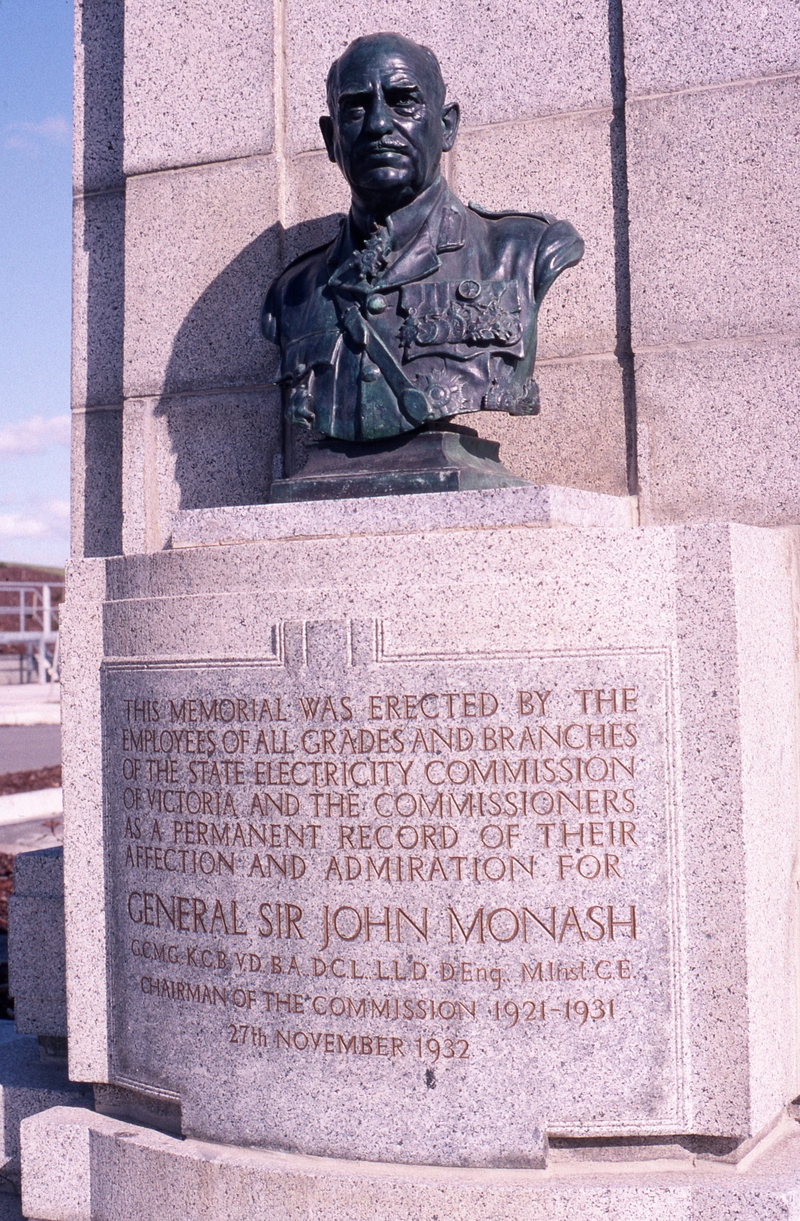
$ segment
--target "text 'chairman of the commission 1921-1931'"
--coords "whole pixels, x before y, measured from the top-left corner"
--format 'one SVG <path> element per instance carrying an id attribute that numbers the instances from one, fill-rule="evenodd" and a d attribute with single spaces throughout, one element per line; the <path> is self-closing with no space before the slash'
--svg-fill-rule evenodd
<path id="1" fill-rule="evenodd" d="M 463 203 L 450 191 L 439 170 L 442 153 L 453 148 L 459 124 L 459 103 L 445 101 L 445 86 L 437 59 L 431 50 L 397 34 L 377 34 L 356 39 L 333 64 L 328 75 L 329 115 L 319 119 L 329 157 L 339 165 L 351 189 L 352 206 L 336 240 L 297 259 L 271 286 L 263 309 L 263 333 L 281 348 L 280 378 L 288 422 L 306 424 L 330 438 L 359 443 L 392 438 L 458 414 L 484 410 L 531 416 L 539 411 L 538 388 L 533 378 L 538 306 L 558 274 L 581 259 L 584 244 L 572 225 L 543 214 L 491 211 Z"/>

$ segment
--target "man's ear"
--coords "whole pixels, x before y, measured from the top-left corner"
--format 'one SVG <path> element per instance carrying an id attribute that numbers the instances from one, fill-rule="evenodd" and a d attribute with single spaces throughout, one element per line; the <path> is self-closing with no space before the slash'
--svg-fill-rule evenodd
<path id="1" fill-rule="evenodd" d="M 333 121 L 330 116 L 326 115 L 320 117 L 319 122 L 320 129 L 324 140 L 330 162 L 335 162 L 334 141 L 334 130 Z"/>
<path id="2" fill-rule="evenodd" d="M 448 152 L 452 149 L 455 142 L 458 131 L 460 119 L 460 107 L 459 102 L 455 101 L 447 104 L 443 107 L 442 114 L 442 121 L 444 132 L 442 145 L 443 151 Z"/>

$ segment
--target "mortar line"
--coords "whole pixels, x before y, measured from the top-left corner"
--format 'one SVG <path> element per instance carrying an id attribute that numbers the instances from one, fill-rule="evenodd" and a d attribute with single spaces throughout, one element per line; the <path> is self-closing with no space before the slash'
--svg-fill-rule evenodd
<path id="1" fill-rule="evenodd" d="M 490 133 L 499 129 L 511 128 L 531 124 L 549 122 L 562 119 L 567 120 L 595 115 L 606 115 L 611 116 L 613 109 L 613 102 L 605 104 L 570 110 L 557 110 L 476 124 L 465 124 L 461 127 L 460 136 L 486 132 Z"/>
<path id="2" fill-rule="evenodd" d="M 276 160 L 277 177 L 278 219 L 280 225 L 281 263 L 286 255 L 283 248 L 286 214 L 286 194 L 287 186 L 286 163 L 286 64 L 285 41 L 285 7 L 284 0 L 273 0 L 273 147 Z"/>
<path id="3" fill-rule="evenodd" d="M 800 332 L 760 332 L 733 336 L 722 336 L 681 341 L 677 340 L 662 344 L 644 345 L 636 345 L 635 354 L 639 355 L 710 349 L 722 349 L 756 343 L 765 345 L 800 342 Z"/>
<path id="4" fill-rule="evenodd" d="M 637 415 L 635 369 L 631 342 L 632 320 L 630 254 L 630 232 L 626 103 L 627 82 L 625 73 L 623 0 L 608 0 L 608 27 L 610 80 L 613 108 L 610 130 L 611 177 L 613 212 L 616 342 L 615 351 L 621 373 L 626 445 L 627 486 L 630 495 L 638 495 L 639 486 L 637 438 Z"/>
<path id="5" fill-rule="evenodd" d="M 752 77 L 735 78 L 719 82 L 713 82 L 648 93 L 639 93 L 633 94 L 627 99 L 631 103 L 637 103 L 641 101 L 649 101 L 741 87 L 748 88 L 787 80 L 800 79 L 800 72 L 793 70 L 788 72 Z"/>
<path id="6" fill-rule="evenodd" d="M 124 407 L 124 401 L 121 399 L 116 401 L 105 403 L 90 404 L 82 403 L 71 406 L 70 411 L 70 415 L 89 414 L 97 412 L 122 411 Z"/>
<path id="7" fill-rule="evenodd" d="M 172 166 L 167 166 L 133 171 L 126 176 L 126 186 L 135 180 L 164 175 L 168 175 L 187 171 L 209 169 L 219 166 L 225 166 L 259 160 L 273 161 L 278 162 L 277 150 L 274 142 L 271 150 L 234 155 L 227 157 L 220 157 L 209 160 L 183 163 Z"/>
<path id="8" fill-rule="evenodd" d="M 205 387 L 171 391 L 157 390 L 138 392 L 128 392 L 123 397 L 123 403 L 140 402 L 152 399 L 177 399 L 208 396 L 234 395 L 252 392 L 260 392 L 276 389 L 276 384 L 273 380 L 259 383 L 249 383 L 226 386 L 209 385 Z"/>
<path id="9" fill-rule="evenodd" d="M 100 187 L 88 190 L 83 190 L 73 185 L 72 196 L 74 205 L 82 201 L 109 196 L 125 196 L 125 180 L 115 185 L 104 187 Z"/>
<path id="10" fill-rule="evenodd" d="M 158 439 L 152 404 L 145 404 L 142 411 L 143 471 L 144 523 L 145 546 L 148 553 L 156 552 L 162 550 L 161 522 L 157 451 Z"/>

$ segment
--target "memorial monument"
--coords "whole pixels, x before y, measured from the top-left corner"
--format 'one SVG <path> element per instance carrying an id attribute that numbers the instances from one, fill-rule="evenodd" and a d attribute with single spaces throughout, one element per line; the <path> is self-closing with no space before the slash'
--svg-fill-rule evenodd
<path id="1" fill-rule="evenodd" d="M 580 260 L 584 245 L 572 225 L 547 216 L 489 212 L 473 204 L 466 208 L 449 190 L 440 173 L 441 154 L 453 149 L 459 124 L 459 103 L 448 101 L 439 63 L 431 51 L 399 35 L 381 34 L 357 39 L 329 69 L 327 87 L 329 114 L 319 120 L 329 158 L 340 167 L 352 193 L 352 208 L 333 244 L 300 257 L 271 287 L 261 321 L 266 337 L 280 346 L 286 425 L 302 425 L 350 446 L 318 442 L 300 479 L 273 484 L 273 499 L 298 499 L 506 486 L 518 482 L 494 459 L 463 450 L 460 435 L 419 434 L 420 426 L 481 410 L 533 416 L 539 412 L 539 391 L 533 376 L 538 308 L 557 275 Z M 413 470 L 438 441 L 441 460 L 439 468 Z M 362 445 L 406 436 L 406 445 L 373 445 L 366 458 Z"/>
<path id="2" fill-rule="evenodd" d="M 119 498 L 108 475 L 103 526 L 82 517 L 81 555 L 72 562 L 64 620 L 65 888 L 69 1076 L 94 1087 L 95 1108 L 52 1108 L 22 1123 L 23 1212 L 39 1221 L 439 1219 L 771 1220 L 800 1210 L 797 919 L 798 777 L 796 531 L 785 517 L 731 522 L 723 511 L 655 522 L 610 474 L 584 476 L 567 443 L 552 457 L 547 411 L 523 434 L 539 403 L 533 377 L 538 313 L 553 308 L 541 341 L 570 332 L 558 309 L 593 307 L 614 283 L 618 382 L 632 387 L 625 143 L 619 136 L 622 50 L 619 14 L 583 12 L 573 52 L 603 53 L 616 190 L 596 245 L 615 232 L 616 262 L 604 281 L 572 225 L 530 210 L 558 198 L 490 199 L 493 211 L 460 202 L 468 175 L 435 56 L 404 33 L 330 39 L 325 152 L 291 143 L 306 121 L 307 91 L 287 87 L 320 58 L 291 3 L 274 26 L 256 4 L 225 4 L 215 56 L 229 55 L 211 109 L 174 45 L 190 27 L 128 0 L 125 6 L 125 161 L 115 168 L 114 94 L 84 98 L 84 179 L 126 171 L 124 210 L 113 190 L 85 229 L 78 264 L 98 224 L 107 267 L 124 236 L 123 425 L 99 404 L 82 418 L 75 482 L 88 510 L 97 455 L 122 455 Z M 625 399 L 626 432 L 604 390 L 597 439 L 579 432 L 584 399 L 573 393 L 570 420 L 598 467 L 611 451 L 636 492 L 634 394 Z M 86 1 L 78 16 L 84 78 L 102 93 L 123 42 L 109 8 Z M 473 145 L 491 135 L 480 173 L 493 181 L 529 136 L 471 92 Z M 552 353 L 536 370 L 555 387 L 553 368 L 609 387 L 591 350 Z M 274 144 L 262 147 L 263 75 L 243 89 L 243 64 L 261 64 L 274 63 Z M 250 185 L 261 210 L 272 172 L 281 186 L 270 216 L 230 237 Z M 579 85 L 605 79 L 570 62 L 557 97 L 571 124 Z M 351 191 L 347 218 L 318 221 L 336 190 L 325 157 L 335 159 Z M 204 225 L 174 276 L 163 228 Z M 539 17 L 540 59 L 555 65 L 569 24 Z M 502 52 L 524 76 L 532 39 L 511 21 Z M 251 321 L 270 282 L 263 318 L 281 359 L 275 368 Z M 541 112 L 554 105 L 542 72 L 525 78 Z M 192 110 L 175 144 L 168 106 Z M 588 197 L 599 201 L 611 181 L 586 173 Z M 225 252 L 213 274 L 196 270 L 215 248 Z M 642 469 L 651 507 L 662 475 Z M 87 322 L 88 370 L 100 350 Z M 190 74 L 165 85 L 166 63 Z M 541 302 L 561 269 L 574 270 Z"/>

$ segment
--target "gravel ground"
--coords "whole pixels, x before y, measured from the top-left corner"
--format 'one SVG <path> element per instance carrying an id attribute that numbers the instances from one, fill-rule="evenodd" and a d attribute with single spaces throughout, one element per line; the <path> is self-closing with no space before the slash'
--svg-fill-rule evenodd
<path id="1" fill-rule="evenodd" d="M 60 787 L 62 780 L 62 766 L 58 764 L 54 766 L 42 767 L 31 770 L 8 772 L 0 775 L 0 796 L 34 791 L 44 789 Z"/>

